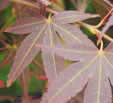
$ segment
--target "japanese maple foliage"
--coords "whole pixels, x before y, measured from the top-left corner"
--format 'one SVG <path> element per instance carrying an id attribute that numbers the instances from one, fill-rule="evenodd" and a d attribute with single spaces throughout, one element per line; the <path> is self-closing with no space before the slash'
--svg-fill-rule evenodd
<path id="1" fill-rule="evenodd" d="M 62 72 L 59 76 L 50 86 L 48 90 L 48 92 L 44 97 L 42 101 L 42 103 L 54 103 L 52 102 L 58 103 L 65 103 L 70 98 L 74 96 L 84 88 L 87 83 L 87 86 L 84 95 L 84 103 L 90 103 L 94 101 L 94 103 L 110 103 L 113 101 L 109 98 L 112 98 L 111 89 L 109 80 L 113 83 L 112 77 L 113 71 L 113 65 L 112 60 L 113 56 L 113 43 L 112 43 L 104 50 L 98 50 L 95 46 L 90 44 L 91 45 L 79 44 L 77 43 L 73 45 L 57 46 L 51 47 L 45 46 L 41 46 L 42 48 L 48 48 L 66 59 L 73 60 L 71 61 L 75 61 L 79 60 L 79 62 L 78 63 L 74 63 L 72 64 L 63 71 Z M 60 98 L 63 96 L 65 98 Z M 40 47 L 40 46 L 39 44 L 38 47 Z M 70 95 L 67 94 L 71 93 L 70 94 Z"/>
<path id="2" fill-rule="evenodd" d="M 3 0 L 0 3 L 1 7 L 0 10 L 5 9 L 8 5 L 12 5 L 12 18 L 8 22 L 1 30 L 0 33 L 4 36 L 0 40 L 0 42 L 6 47 L 0 48 L 0 50 L 7 50 L 0 65 L 0 69 L 1 68 L 13 62 L 12 67 L 9 73 L 7 83 L 7 87 L 10 87 L 12 84 L 18 78 L 23 92 L 22 99 L 21 99 L 23 103 L 38 103 L 36 102 L 45 103 L 75 103 L 76 96 L 82 93 L 82 96 L 79 98 L 84 98 L 79 102 L 88 103 L 112 103 L 112 95 L 113 75 L 113 39 L 107 35 L 106 36 L 106 32 L 113 24 L 113 9 L 111 9 L 105 17 L 101 20 L 99 24 L 95 26 L 84 22 L 86 20 L 92 19 L 100 16 L 95 14 L 85 13 L 85 12 L 88 1 L 82 2 L 82 0 L 70 0 L 75 6 L 77 10 L 71 10 L 59 12 L 54 10 L 50 5 L 53 3 L 60 3 L 55 0 L 9 0 L 5 1 L 5 8 L 3 5 Z M 29 97 L 28 90 L 29 92 L 29 85 L 31 76 L 34 76 L 40 84 L 40 89 L 41 87 L 43 95 L 41 100 L 37 99 L 37 100 L 33 102 L 32 97 Z M 84 34 L 84 30 L 80 30 L 80 25 L 87 29 L 98 38 L 100 45 L 95 44 Z M 104 6 L 108 6 L 113 7 L 111 2 L 108 0 L 103 0 L 99 1 L 97 0 L 93 0 L 92 3 Z M 103 38 L 111 42 L 104 50 L 104 45 Z M 8 37 L 3 32 L 12 33 L 19 35 L 14 37 L 13 35 Z M 104 24 L 104 22 L 108 17 L 108 20 L 105 25 L 101 32 L 98 28 Z M 33 71 L 30 68 L 31 65 L 39 69 L 38 73 Z M 9 26 L 10 22 L 13 18 L 17 19 L 15 23 Z M 46 83 L 45 87 L 41 86 L 40 80 L 44 80 Z M 68 59 L 71 63 L 67 66 L 65 62 L 67 61 Z M 1 81 L 1 89 L 6 85 Z M 96 10 L 101 10 L 97 6 Z M 42 54 L 39 60 L 39 54 Z M 80 5 L 84 6 L 80 9 Z"/>
<path id="3" fill-rule="evenodd" d="M 40 49 L 35 46 L 37 44 L 41 44 L 41 43 L 45 44 L 53 45 L 57 43 L 58 45 L 58 37 L 56 33 L 56 30 L 59 34 L 66 42 L 71 43 L 81 42 L 86 41 L 88 42 L 88 40 L 86 36 L 82 33 L 79 28 L 72 25 L 66 23 L 68 23 L 77 22 L 91 17 L 91 15 L 89 14 L 85 14 L 81 12 L 77 11 L 66 11 L 57 14 L 52 17 L 49 16 L 48 19 L 45 18 L 41 16 L 38 18 L 28 18 L 17 21 L 16 23 L 5 30 L 7 32 L 11 32 L 19 34 L 24 34 L 32 32 L 32 33 L 27 36 L 22 43 L 21 46 L 20 46 L 15 58 L 15 61 L 9 75 L 8 84 L 9 87 L 11 85 L 14 80 L 15 82 L 16 77 L 18 77 L 24 68 L 26 68 L 27 65 L 29 65 L 33 58 L 36 56 Z M 63 66 L 64 65 L 57 65 L 63 60 L 60 60 L 61 58 L 57 56 L 57 58 L 53 52 L 52 53 L 48 53 L 42 50 L 42 54 L 45 67 L 46 74 L 48 78 L 48 79 L 50 83 L 54 78 L 56 78 L 60 71 L 62 70 Z M 55 66 L 60 66 L 62 67 L 58 67 L 59 70 L 57 71 L 57 67 Z M 52 65 L 48 65 L 47 61 L 50 61 L 48 62 Z M 58 59 L 57 61 L 54 59 Z M 48 74 L 49 73 L 51 74 Z"/>

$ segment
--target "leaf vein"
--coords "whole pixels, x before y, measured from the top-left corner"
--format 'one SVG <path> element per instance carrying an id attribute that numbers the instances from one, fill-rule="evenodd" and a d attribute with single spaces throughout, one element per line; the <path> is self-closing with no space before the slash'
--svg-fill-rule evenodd
<path id="1" fill-rule="evenodd" d="M 32 48 L 35 44 L 38 39 L 45 28 L 47 24 L 46 22 L 42 29 L 39 33 L 38 35 L 33 42 L 25 55 L 18 65 L 15 71 L 12 76 L 8 82 L 9 83 L 11 82 L 9 81 L 13 81 L 12 80 L 16 74 L 16 73 L 20 67 L 27 56 Z"/>
<path id="2" fill-rule="evenodd" d="M 40 22 L 35 22 L 27 24 L 19 25 L 21 26 L 16 26 L 12 28 L 10 28 L 7 30 L 17 29 L 22 27 L 29 26 L 42 23 L 46 21 L 38 21 Z"/>
<path id="3" fill-rule="evenodd" d="M 99 69 L 99 80 L 98 78 L 99 82 L 98 80 L 98 85 L 97 98 L 97 103 L 101 103 L 99 102 L 100 100 L 100 93 L 101 85 L 101 81 L 102 77 L 101 79 L 102 71 L 102 58 L 100 54 L 100 59 L 99 64 L 100 62 Z"/>
<path id="4" fill-rule="evenodd" d="M 65 32 L 72 37 L 79 42 L 83 42 L 80 40 L 71 33 L 65 29 L 58 25 L 53 22 L 51 22 L 52 24 Z"/>
<path id="5" fill-rule="evenodd" d="M 54 52 L 52 52 L 52 56 L 54 68 L 55 76 L 57 79 L 57 74 L 56 65 L 55 56 Z M 50 23 L 49 24 L 50 37 L 50 41 L 51 45 L 53 45 L 53 41 L 51 29 Z"/>
<path id="6" fill-rule="evenodd" d="M 61 93 L 71 82 L 75 79 L 85 70 L 96 60 L 99 54 L 97 54 L 89 63 L 88 65 L 87 65 L 80 71 L 73 77 L 69 80 L 71 81 L 69 81 L 60 89 L 59 90 L 48 102 L 49 103 L 51 103 L 55 98 L 55 97 L 59 95 L 59 93 Z"/>
<path id="7" fill-rule="evenodd" d="M 56 18 L 51 19 L 54 20 L 67 19 L 77 17 L 79 18 L 80 17 L 84 15 L 71 15 L 73 16 L 68 16 Z"/>

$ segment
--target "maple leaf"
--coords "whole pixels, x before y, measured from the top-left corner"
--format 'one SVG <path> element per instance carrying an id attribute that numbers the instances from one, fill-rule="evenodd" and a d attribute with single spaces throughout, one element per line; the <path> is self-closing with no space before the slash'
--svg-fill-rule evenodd
<path id="1" fill-rule="evenodd" d="M 113 58 L 113 43 L 112 43 L 104 50 L 98 50 L 95 45 L 77 44 L 73 45 L 57 46 L 49 47 L 51 46 L 46 46 L 38 45 L 38 47 L 45 48 L 49 48 L 51 52 L 52 51 L 65 58 L 73 61 L 79 60 L 79 62 L 71 64 L 69 67 L 65 68 L 53 82 L 50 86 L 46 95 L 44 95 L 44 96 L 41 103 L 64 103 L 74 96 L 84 88 L 87 83 L 87 85 L 84 94 L 84 103 L 112 103 L 112 94 L 111 87 L 110 83 L 113 84 Z"/>
<path id="2" fill-rule="evenodd" d="M 35 67 L 38 68 L 38 69 L 41 75 L 42 74 L 43 75 L 44 73 L 45 75 L 43 63 L 42 59 L 41 59 L 37 56 L 32 60 L 31 64 Z M 38 53 L 38 55 L 39 55 L 39 54 Z"/>
<path id="3" fill-rule="evenodd" d="M 15 54 L 15 50 L 13 49 L 9 49 L 5 54 L 5 55 L 1 63 L 0 64 L 0 69 L 7 65 L 9 65 L 14 59 Z"/>
<path id="4" fill-rule="evenodd" d="M 87 38 L 82 32 L 79 28 L 72 25 L 66 23 L 71 23 L 76 22 L 90 18 L 91 16 L 90 14 L 86 14 L 78 11 L 63 11 L 65 12 L 61 12 L 51 17 L 49 15 L 48 19 L 45 18 L 41 16 L 38 18 L 25 18 L 18 21 L 14 24 L 5 30 L 6 32 L 10 32 L 19 34 L 23 34 L 32 33 L 28 35 L 22 43 L 18 51 L 12 68 L 9 74 L 8 80 L 7 82 L 7 86 L 10 86 L 15 80 L 26 66 L 29 65 L 32 60 L 37 54 L 40 50 L 40 49 L 35 47 L 36 44 L 43 44 L 48 43 L 46 44 L 52 45 L 55 43 L 58 38 L 56 32 L 67 42 L 72 43 L 81 42 L 83 41 L 88 42 L 88 40 Z M 56 70 L 56 64 L 58 64 L 61 58 L 59 58 L 59 61 L 56 61 L 56 56 L 53 52 L 48 54 L 48 52 L 46 53 L 42 50 L 43 57 L 46 74 L 48 78 L 49 82 L 50 82 L 58 75 L 59 71 Z M 51 62 L 49 63 L 54 65 L 49 65 L 45 62 L 47 62 L 49 61 Z M 50 57 L 48 56 L 49 54 L 50 56 Z M 44 41 L 43 39 L 44 36 Z M 59 69 L 60 71 L 60 68 Z"/>

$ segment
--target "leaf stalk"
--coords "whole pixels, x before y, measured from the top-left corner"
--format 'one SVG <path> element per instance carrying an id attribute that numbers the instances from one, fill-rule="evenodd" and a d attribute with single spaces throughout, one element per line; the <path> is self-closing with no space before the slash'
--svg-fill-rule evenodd
<path id="1" fill-rule="evenodd" d="M 94 26 L 95 28 L 99 28 L 109 16 L 113 11 L 113 7 L 108 13 L 100 22 L 98 25 Z"/>
<path id="2" fill-rule="evenodd" d="M 93 26 L 89 24 L 82 22 L 77 23 L 79 24 L 87 29 L 92 33 L 96 35 L 96 33 L 100 34 L 102 32 Z M 113 42 L 113 39 L 107 35 L 105 34 L 102 36 L 107 40 L 111 42 Z"/>

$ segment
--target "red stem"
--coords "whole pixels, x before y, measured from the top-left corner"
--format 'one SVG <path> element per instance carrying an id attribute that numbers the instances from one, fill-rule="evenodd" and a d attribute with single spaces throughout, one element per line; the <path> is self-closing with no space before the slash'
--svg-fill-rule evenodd
<path id="1" fill-rule="evenodd" d="M 113 7 L 109 12 L 101 21 L 97 26 L 95 26 L 93 27 L 99 28 L 103 23 L 109 16 L 113 11 Z"/>
<path id="2" fill-rule="evenodd" d="M 103 42 L 101 38 L 97 32 L 96 35 L 97 37 L 101 43 L 100 51 L 104 50 L 103 49 Z"/>
<path id="3" fill-rule="evenodd" d="M 104 22 L 113 11 L 113 7 L 109 12 L 103 19 L 102 21 Z"/>
<path id="4" fill-rule="evenodd" d="M 1 39 L 1 42 L 6 46 L 7 46 L 7 42 L 6 44 L 5 41 Z"/>
<path id="5" fill-rule="evenodd" d="M 0 51 L 5 50 L 8 48 L 6 47 L 2 47 L 1 49 L 0 47 Z"/>
<path id="6" fill-rule="evenodd" d="M 101 41 L 102 41 L 101 37 L 96 33 L 96 35 L 100 42 Z"/>

